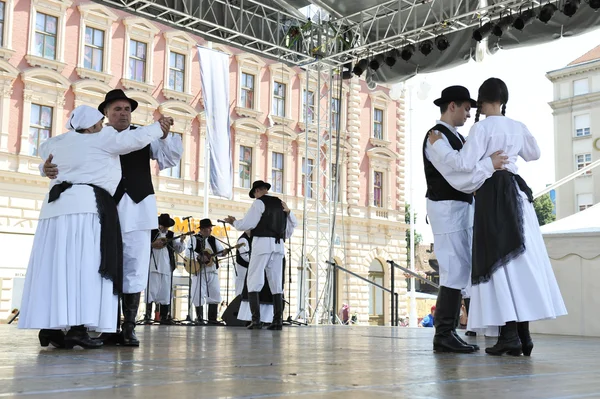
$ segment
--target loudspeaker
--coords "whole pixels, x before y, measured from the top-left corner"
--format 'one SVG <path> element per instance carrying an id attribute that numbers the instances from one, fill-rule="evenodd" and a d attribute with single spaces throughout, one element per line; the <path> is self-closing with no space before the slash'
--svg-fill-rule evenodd
<path id="1" fill-rule="evenodd" d="M 242 299 L 240 294 L 233 299 L 233 300 L 226 309 L 222 315 L 222 319 L 226 324 L 229 328 L 230 326 L 237 327 L 245 327 L 247 322 L 239 319 L 237 317 Z"/>

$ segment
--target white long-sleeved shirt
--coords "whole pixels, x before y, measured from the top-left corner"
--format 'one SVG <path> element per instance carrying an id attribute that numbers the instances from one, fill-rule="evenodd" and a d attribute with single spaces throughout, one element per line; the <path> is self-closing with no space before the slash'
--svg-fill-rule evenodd
<path id="1" fill-rule="evenodd" d="M 119 156 L 142 148 L 163 134 L 158 122 L 146 127 L 138 129 L 134 133 L 127 135 L 122 135 L 111 127 L 104 127 L 100 132 L 91 134 L 82 134 L 72 131 L 63 134 L 49 139 L 40 146 L 39 155 L 44 160 L 51 154 L 60 172 L 57 178 L 50 181 L 50 188 L 63 182 L 97 185 L 113 195 L 121 179 L 121 166 Z M 83 213 L 97 213 L 96 202 L 92 187 L 85 185 L 76 185 L 62 193 L 58 200 L 49 204 L 47 195 L 40 213 L 40 220 L 66 214 Z"/>
<path id="2" fill-rule="evenodd" d="M 256 199 L 243 219 L 237 220 L 234 221 L 233 225 L 238 231 L 253 230 L 258 224 L 265 210 L 264 202 Z M 277 244 L 275 238 L 267 237 L 253 237 L 252 244 L 252 255 L 259 255 L 269 253 L 284 253 L 284 244 L 282 240 Z M 298 224 L 296 218 L 291 211 L 288 213 L 285 237 L 288 240 L 292 235 L 294 230 Z"/>
<path id="3" fill-rule="evenodd" d="M 150 259 L 150 271 L 156 273 L 167 275 L 171 275 L 171 266 L 167 246 L 160 249 L 152 249 L 152 253 Z M 173 250 L 177 253 L 181 253 L 185 248 L 185 243 L 178 238 L 174 239 L 176 240 L 171 241 L 168 245 L 172 246 Z M 159 238 L 166 238 L 167 232 L 159 232 L 156 237 L 152 237 L 153 241 Z"/>
<path id="4" fill-rule="evenodd" d="M 198 244 L 199 246 L 198 240 L 196 235 L 191 235 L 186 244 L 186 248 L 191 249 L 191 252 L 195 259 L 199 254 L 195 251 Z M 217 239 L 215 240 L 216 248 L 217 252 L 221 252 L 225 249 L 221 242 Z M 217 271 L 215 263 L 211 267 L 206 268 L 207 272 L 215 272 Z M 209 248 L 212 249 L 208 241 L 208 238 L 205 238 L 204 241 L 205 248 Z M 189 259 L 190 252 L 186 251 L 185 257 Z M 225 256 L 226 255 L 217 255 L 218 258 Z"/>

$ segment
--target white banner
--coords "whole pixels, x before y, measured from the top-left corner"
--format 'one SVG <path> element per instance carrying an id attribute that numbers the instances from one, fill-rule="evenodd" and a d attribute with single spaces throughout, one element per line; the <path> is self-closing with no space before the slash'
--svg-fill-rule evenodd
<path id="1" fill-rule="evenodd" d="M 207 127 L 207 140 L 210 150 L 210 185 L 213 195 L 232 199 L 232 183 L 233 175 L 230 129 L 229 96 L 229 56 L 224 53 L 198 46 L 201 74 L 202 91 Z"/>

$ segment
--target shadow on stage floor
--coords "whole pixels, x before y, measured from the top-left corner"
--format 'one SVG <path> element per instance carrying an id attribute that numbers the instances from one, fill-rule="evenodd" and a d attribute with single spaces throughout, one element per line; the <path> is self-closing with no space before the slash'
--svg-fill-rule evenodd
<path id="1" fill-rule="evenodd" d="M 531 357 L 493 357 L 483 353 L 483 347 L 494 343 L 495 339 L 477 338 L 482 351 L 473 355 L 433 354 L 431 350 L 432 329 L 332 326 L 310 327 L 288 327 L 281 331 L 249 331 L 242 328 L 210 327 L 142 326 L 136 328 L 143 345 L 139 348 L 108 347 L 97 350 L 65 350 L 40 348 L 36 331 L 17 330 L 15 325 L 1 325 L 0 330 L 1 353 L 0 376 L 1 380 L 0 397 L 19 396 L 53 398 L 260 398 L 294 397 L 317 398 L 485 398 L 600 398 L 600 339 L 592 338 L 534 335 L 535 348 Z"/>

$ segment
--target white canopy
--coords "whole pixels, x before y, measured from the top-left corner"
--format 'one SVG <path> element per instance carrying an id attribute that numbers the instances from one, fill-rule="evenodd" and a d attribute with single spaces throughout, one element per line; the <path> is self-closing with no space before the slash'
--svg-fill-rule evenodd
<path id="1" fill-rule="evenodd" d="M 585 210 L 555 222 L 542 226 L 541 229 L 543 235 L 569 234 L 578 233 L 600 233 L 600 203 Z"/>

